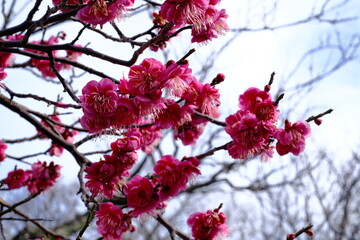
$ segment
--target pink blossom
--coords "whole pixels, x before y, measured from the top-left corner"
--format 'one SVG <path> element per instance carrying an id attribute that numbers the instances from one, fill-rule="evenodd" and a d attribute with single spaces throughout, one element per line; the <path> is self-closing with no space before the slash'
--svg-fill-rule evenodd
<path id="1" fill-rule="evenodd" d="M 117 85 L 113 83 L 110 79 L 105 78 L 97 82 L 93 80 L 87 83 L 82 90 L 82 96 L 80 96 L 81 105 L 86 116 L 91 118 L 100 116 L 103 117 L 111 117 L 117 109 L 117 104 L 119 97 L 116 91 Z"/>
<path id="2" fill-rule="evenodd" d="M 176 139 L 180 139 L 185 146 L 189 145 L 193 145 L 196 144 L 198 138 L 200 137 L 204 130 L 207 120 L 203 120 L 205 119 L 199 117 L 193 116 L 191 121 L 184 124 L 176 128 L 174 132 L 174 138 Z"/>
<path id="3" fill-rule="evenodd" d="M 194 213 L 188 218 L 187 223 L 191 228 L 191 234 L 194 238 L 194 240 L 213 240 L 219 237 L 227 237 L 229 233 L 228 232 L 228 226 L 225 224 L 226 220 L 226 215 L 222 212 L 219 213 L 219 208 L 214 210 L 209 210 L 205 212 L 198 212 Z"/>
<path id="4" fill-rule="evenodd" d="M 5 150 L 9 147 L 2 141 L 0 141 L 0 162 L 4 161 L 6 157 Z"/>
<path id="5" fill-rule="evenodd" d="M 111 149 L 115 152 L 120 152 L 118 153 L 134 151 L 138 150 L 141 146 L 143 141 L 142 136 L 142 134 L 137 130 L 131 130 L 129 131 L 124 133 L 123 136 L 123 137 L 117 139 L 115 142 L 111 143 Z"/>
<path id="6" fill-rule="evenodd" d="M 84 178 L 90 179 L 86 182 L 85 186 L 89 189 L 93 196 L 101 195 L 105 195 L 107 198 L 111 198 L 116 190 L 116 183 L 120 180 L 120 176 L 118 175 L 117 166 L 116 162 L 111 158 L 107 158 L 106 160 L 102 160 L 98 162 L 92 163 L 91 166 L 87 167 L 87 173 Z"/>
<path id="7" fill-rule="evenodd" d="M 119 97 L 118 103 L 117 104 L 118 106 L 111 120 L 111 124 L 116 127 L 121 128 L 121 127 L 136 124 L 139 122 L 140 118 L 139 110 L 136 105 L 133 98 L 123 97 Z"/>
<path id="8" fill-rule="evenodd" d="M 276 150 L 280 155 L 284 155 L 290 152 L 296 156 L 298 156 L 305 148 L 305 138 L 310 137 L 311 130 L 309 124 L 305 121 L 298 121 L 292 124 L 287 120 L 285 122 L 285 129 L 278 129 L 274 136 L 278 141 L 276 145 Z"/>
<path id="9" fill-rule="evenodd" d="M 201 90 L 199 91 L 194 103 L 198 108 L 197 111 L 198 111 L 213 118 L 217 118 L 220 116 L 220 112 L 218 108 L 220 104 L 220 94 L 217 92 L 219 91 L 209 84 L 204 84 L 201 88 Z"/>
<path id="10" fill-rule="evenodd" d="M 131 219 L 128 215 L 123 213 L 122 209 L 109 202 L 104 203 L 100 204 L 99 208 L 100 209 L 96 211 L 95 215 L 98 220 L 96 222 L 97 227 L 97 231 L 103 236 L 105 240 L 122 240 L 122 234 L 128 230 L 132 231 L 133 227 L 131 224 Z"/>
<path id="11" fill-rule="evenodd" d="M 160 89 L 157 90 L 147 95 L 139 95 L 134 98 L 134 102 L 136 105 L 138 109 L 140 116 L 148 116 L 153 117 L 157 115 L 160 111 L 166 107 L 164 103 L 165 99 L 161 97 L 162 93 Z"/>
<path id="12" fill-rule="evenodd" d="M 29 178 L 26 184 L 27 184 L 29 192 L 33 194 L 37 192 L 42 189 L 43 190 L 45 190 L 54 185 L 56 180 L 60 175 L 60 170 L 61 166 L 57 165 L 55 165 L 52 161 L 48 166 L 46 162 L 41 162 L 39 161 L 33 164 L 32 163 L 32 168 L 30 171 L 26 171 L 29 173 Z"/>
<path id="13" fill-rule="evenodd" d="M 143 139 L 143 143 L 141 147 L 141 150 L 148 154 L 151 154 L 154 150 L 154 146 L 155 146 L 159 143 L 162 136 L 161 130 L 162 129 L 157 126 L 153 125 L 148 127 L 143 127 L 138 130 L 141 132 Z"/>
<path id="14" fill-rule="evenodd" d="M 16 169 L 16 170 L 9 172 L 7 177 L 4 181 L 4 183 L 8 185 L 9 189 L 14 189 L 22 187 L 26 185 L 26 181 L 27 181 L 29 177 L 29 173 L 21 169 Z"/>
<path id="15" fill-rule="evenodd" d="M 87 23 L 94 25 L 103 25 L 108 22 L 114 21 L 115 19 L 122 18 L 126 12 L 126 7 L 133 5 L 134 0 L 116 0 L 112 2 L 108 3 L 104 0 L 89 0 L 88 5 L 78 11 L 77 16 L 78 19 Z"/>
<path id="16" fill-rule="evenodd" d="M 164 80 L 164 74 L 165 66 L 159 61 L 155 59 L 151 58 L 143 59 L 143 62 L 139 65 L 134 65 L 130 67 L 129 76 L 129 80 L 127 84 L 130 91 L 130 94 L 134 96 L 139 95 L 145 95 L 149 93 L 153 92 L 158 89 Z"/>
<path id="17" fill-rule="evenodd" d="M 155 191 L 154 192 L 154 187 L 151 181 L 147 178 L 136 175 L 126 184 L 123 191 L 127 198 L 128 207 L 133 209 L 130 215 L 134 217 L 138 216 L 145 213 L 152 213 L 155 208 L 159 205 L 159 197 Z"/>
<path id="18" fill-rule="evenodd" d="M 187 122 L 191 121 L 192 117 L 191 116 L 194 112 L 195 106 L 193 105 L 188 105 L 188 104 L 181 106 L 172 99 L 167 99 L 166 103 L 165 101 L 166 108 L 161 111 L 155 118 L 154 121 L 156 125 L 164 129 L 171 128 L 175 128 L 184 124 Z"/>
<path id="19" fill-rule="evenodd" d="M 126 177 L 130 175 L 129 171 L 137 161 L 138 160 L 138 156 L 136 152 L 134 151 L 130 151 L 132 152 L 113 152 L 111 156 L 111 158 L 113 158 L 116 163 L 117 169 L 117 175 Z M 107 157 L 106 154 L 105 157 Z"/>
<path id="20" fill-rule="evenodd" d="M 192 161 L 180 161 L 172 156 L 170 155 L 165 155 L 157 162 L 154 168 L 154 176 L 155 174 L 154 182 L 160 186 L 159 196 L 161 201 L 164 201 L 168 199 L 177 195 L 181 191 L 186 189 L 186 185 L 193 175 L 201 174 L 196 165 L 194 166 Z"/>
<path id="21" fill-rule="evenodd" d="M 181 97 L 186 91 L 190 90 L 190 88 L 189 84 L 195 80 L 197 79 L 192 75 L 192 69 L 188 67 L 190 65 L 186 64 L 183 64 L 179 65 L 175 62 L 173 61 L 169 61 L 166 68 L 165 72 L 166 76 L 165 75 L 166 80 L 164 83 L 166 88 L 167 88 L 172 96 Z"/>
<path id="22" fill-rule="evenodd" d="M 4 68 L 0 67 L 0 81 L 6 78 L 7 76 L 7 74 L 4 70 Z"/>
<path id="23" fill-rule="evenodd" d="M 263 124 L 256 118 L 255 114 L 245 111 L 239 110 L 238 112 L 232 115 L 228 116 L 225 120 L 226 124 L 225 131 L 230 135 L 233 140 L 233 142 L 226 147 L 230 155 L 234 158 L 245 159 L 252 158 L 261 153 L 264 149 L 269 143 L 269 138 L 274 130 L 272 126 L 264 123 Z"/>
<path id="24" fill-rule="evenodd" d="M 218 35 L 224 35 L 229 29 L 228 24 L 227 26 L 226 20 L 228 17 L 225 10 L 223 9 L 219 10 L 217 9 L 213 6 L 209 6 L 205 13 L 205 26 L 201 28 L 192 28 L 192 32 L 191 33 L 192 37 L 191 42 L 196 42 L 200 43 L 202 42 L 206 42 L 218 37 Z"/>
<path id="25" fill-rule="evenodd" d="M 162 4 L 160 12 L 161 16 L 169 22 L 174 23 L 175 27 L 178 28 L 183 26 L 186 24 L 194 24 L 196 28 L 201 28 L 204 24 L 204 18 L 205 12 L 209 5 L 209 0 L 167 0 Z"/>
<path id="26" fill-rule="evenodd" d="M 252 88 L 247 89 L 243 94 L 239 96 L 239 105 L 240 109 L 245 111 L 247 110 L 255 114 L 259 121 L 268 121 L 274 124 L 278 120 L 279 114 L 274 103 L 271 98 L 271 94 L 266 91 L 254 87 L 250 87 Z"/>
<path id="27" fill-rule="evenodd" d="M 107 128 L 111 126 L 111 123 L 109 118 L 105 117 L 97 116 L 99 117 L 88 117 L 84 115 L 80 119 L 80 123 L 83 128 L 89 131 L 89 133 L 95 133 Z"/>

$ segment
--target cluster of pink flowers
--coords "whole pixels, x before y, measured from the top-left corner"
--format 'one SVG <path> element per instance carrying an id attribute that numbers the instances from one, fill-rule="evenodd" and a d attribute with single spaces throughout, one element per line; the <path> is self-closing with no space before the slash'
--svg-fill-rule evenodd
<path id="1" fill-rule="evenodd" d="M 216 6 L 221 0 L 167 0 L 161 5 L 160 15 L 161 17 L 174 24 L 175 29 L 180 28 L 188 24 L 193 25 L 192 30 L 192 42 L 196 42 L 200 43 L 209 41 L 214 38 L 225 33 L 229 29 L 226 20 L 228 16 L 226 13 L 225 9 L 218 10 Z"/>
<path id="2" fill-rule="evenodd" d="M 98 231 L 105 239 L 121 239 L 122 233 L 129 230 L 135 230 L 131 225 L 131 218 L 138 217 L 144 214 L 154 214 L 156 210 L 162 209 L 166 207 L 166 200 L 177 195 L 181 191 L 186 189 L 186 185 L 192 178 L 200 173 L 198 168 L 199 162 L 195 157 L 185 158 L 181 161 L 169 155 L 164 156 L 159 160 L 155 166 L 153 175 L 149 177 L 144 177 L 137 175 L 131 178 L 126 184 L 122 176 L 129 176 L 128 170 L 134 165 L 134 161 L 123 161 L 120 157 L 126 155 L 136 155 L 136 150 L 140 148 L 141 144 L 141 135 L 132 133 L 132 135 L 121 138 L 111 144 L 111 147 L 114 152 L 111 156 L 105 155 L 105 160 L 93 163 L 87 170 L 87 174 L 85 177 L 89 179 L 85 185 L 89 189 L 93 196 L 102 195 L 108 198 L 112 197 L 116 191 L 120 192 L 126 196 L 127 202 L 128 213 L 124 214 L 122 210 L 111 203 L 101 204 L 100 209 L 96 214 L 99 220 L 97 221 Z M 106 217 L 110 220 L 105 221 Z"/>
<path id="3" fill-rule="evenodd" d="M 6 68 L 13 65 L 14 59 L 15 58 L 13 53 L 7 52 L 0 52 L 0 68 Z M 17 40 L 21 40 L 22 39 L 22 35 L 14 35 L 12 36 L 7 36 L 5 39 L 6 40 L 11 41 Z M 0 38 L 0 42 L 3 41 L 5 40 Z"/>
<path id="4" fill-rule="evenodd" d="M 9 189 L 14 189 L 22 187 L 27 186 L 30 193 L 34 194 L 40 190 L 45 190 L 54 185 L 57 179 L 60 175 L 60 165 L 55 165 L 52 161 L 48 166 L 46 162 L 41 162 L 39 161 L 31 165 L 33 169 L 25 171 L 21 169 L 17 169 L 13 171 L 9 172 L 7 177 L 3 182 L 8 185 Z"/>
<path id="5" fill-rule="evenodd" d="M 188 218 L 187 223 L 191 228 L 191 234 L 194 240 L 213 240 L 219 237 L 228 237 L 228 226 L 225 224 L 226 220 L 226 216 L 223 212 L 219 212 L 219 209 L 215 209 L 213 210 L 209 210 L 205 212 L 198 212 L 194 213 Z"/>
<path id="6" fill-rule="evenodd" d="M 98 0 L 88 0 L 83 2 L 87 5 L 79 10 L 77 14 L 77 18 L 82 21 L 94 25 L 99 25 L 101 26 L 108 22 L 111 22 L 115 20 L 123 17 L 126 13 L 126 8 L 131 6 L 134 4 L 134 0 L 116 0 L 112 1 Z M 72 2 L 78 2 L 77 0 Z"/>
<path id="7" fill-rule="evenodd" d="M 61 135 L 64 140 L 70 143 L 74 143 L 74 136 L 78 134 L 79 133 L 75 130 L 65 128 L 57 124 L 54 124 L 54 128 L 57 132 L 60 136 Z M 56 143 L 52 142 L 52 144 L 49 150 L 49 155 L 52 156 L 61 156 L 63 152 L 64 148 Z M 51 115 L 50 118 L 60 124 L 61 120 L 58 115 Z M 40 138 L 47 138 L 45 134 L 44 135 L 41 131 L 37 131 L 40 136 Z M 50 128 L 51 128 L 43 119 L 41 122 L 45 127 Z"/>
<path id="8" fill-rule="evenodd" d="M 7 149 L 7 145 L 3 143 L 5 142 L 1 141 L 0 142 L 0 162 L 4 161 L 6 157 L 5 150 Z"/>
<path id="9" fill-rule="evenodd" d="M 56 76 L 55 72 L 52 70 L 51 65 L 49 60 L 41 59 L 31 58 L 31 65 L 36 68 L 40 71 L 43 77 L 55 78 Z M 63 33 L 60 33 L 59 36 L 52 36 L 46 41 L 44 40 L 34 41 L 29 42 L 33 44 L 46 45 L 55 45 L 59 43 L 59 38 L 63 39 L 67 36 Z M 52 51 L 53 57 L 61 57 L 66 58 L 73 61 L 76 61 L 77 59 L 81 54 L 82 53 L 76 53 L 70 50 L 66 50 L 66 54 L 65 56 L 61 56 L 59 52 L 59 51 L 54 50 L 56 51 Z M 71 66 L 67 64 L 56 62 L 53 64 L 55 65 L 55 69 L 58 71 L 71 68 Z M 48 55 L 44 52 L 39 50 L 29 49 L 25 49 L 26 50 L 37 54 L 44 55 Z"/>
<path id="10" fill-rule="evenodd" d="M 127 214 L 123 213 L 122 209 L 116 206 L 110 202 L 105 202 L 100 205 L 98 211 L 96 211 L 95 215 L 98 219 L 96 223 L 98 227 L 97 229 L 99 233 L 103 236 L 105 240 L 121 240 L 124 232 L 131 231 L 129 232 L 135 231 L 135 227 L 131 223 L 131 217 Z"/>
<path id="11" fill-rule="evenodd" d="M 213 118 L 217 118 L 220 114 L 218 108 L 220 104 L 219 100 L 220 96 L 217 89 L 209 84 L 204 84 L 200 82 L 191 74 L 192 72 L 187 63 L 179 64 L 171 60 L 165 65 L 153 58 L 146 58 L 141 64 L 131 66 L 128 76 L 128 80 L 122 79 L 118 86 L 109 79 L 103 79 L 98 82 L 92 80 L 84 86 L 80 99 L 83 109 L 84 115 L 80 120 L 81 126 L 91 132 L 98 132 L 103 129 L 111 127 L 116 128 L 137 124 L 141 124 L 147 119 L 151 119 L 158 129 L 162 129 L 171 128 L 175 130 L 175 137 L 181 139 L 185 145 L 194 144 L 203 131 L 205 125 L 208 120 L 195 116 L 195 111 L 205 114 Z M 174 100 L 177 98 L 182 99 L 182 104 Z"/>
<path id="12" fill-rule="evenodd" d="M 0 67 L 0 81 L 6 78 L 7 77 L 7 73 L 3 70 L 5 69 Z"/>
<path id="13" fill-rule="evenodd" d="M 228 152 L 233 158 L 246 159 L 252 158 L 260 154 L 263 161 L 273 156 L 273 147 L 271 144 L 274 139 L 278 140 L 276 147 L 277 152 L 281 155 L 291 152 L 295 155 L 299 155 L 305 148 L 305 140 L 310 134 L 310 126 L 304 121 L 299 121 L 292 125 L 286 120 L 285 125 L 285 129 L 278 129 L 275 125 L 279 118 L 279 113 L 277 110 L 277 104 L 273 101 L 269 92 L 270 88 L 267 85 L 264 91 L 257 88 L 252 87 L 245 91 L 239 98 L 239 106 L 240 110 L 226 118 L 226 124 L 225 131 L 230 135 L 233 140 L 227 147 Z"/>

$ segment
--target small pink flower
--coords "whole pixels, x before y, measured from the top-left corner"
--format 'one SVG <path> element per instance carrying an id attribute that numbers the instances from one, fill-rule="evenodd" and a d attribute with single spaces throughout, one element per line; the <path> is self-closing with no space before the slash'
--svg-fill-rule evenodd
<path id="1" fill-rule="evenodd" d="M 90 118 L 99 116 L 104 117 L 111 117 L 117 109 L 117 104 L 119 97 L 116 91 L 117 85 L 113 83 L 110 79 L 105 78 L 97 82 L 93 80 L 87 83 L 82 90 L 82 96 L 80 96 L 81 105 L 82 105 L 85 116 L 90 117 Z"/>
<path id="2" fill-rule="evenodd" d="M 140 132 L 137 130 L 131 130 L 129 131 L 124 133 L 123 136 L 123 137 L 117 139 L 115 142 L 111 143 L 111 148 L 114 152 L 118 152 L 118 153 L 134 151 L 138 150 L 141 146 L 143 141 L 141 132 Z"/>
<path id="3" fill-rule="evenodd" d="M 126 184 L 123 191 L 127 198 L 128 207 L 133 209 L 130 215 L 134 217 L 138 216 L 145 213 L 152 213 L 154 209 L 158 207 L 159 203 L 159 197 L 155 191 L 154 192 L 154 187 L 151 181 L 147 178 L 136 175 Z"/>
<path id="4" fill-rule="evenodd" d="M 199 42 L 197 43 L 207 42 L 213 39 L 218 37 L 218 35 L 224 35 L 229 29 L 228 24 L 227 26 L 226 20 L 228 17 L 225 10 L 223 9 L 219 10 L 217 9 L 213 6 L 209 6 L 205 13 L 205 26 L 201 28 L 192 28 L 192 32 L 191 33 L 192 37 L 191 42 Z"/>
<path id="5" fill-rule="evenodd" d="M 114 127 L 120 128 L 124 126 L 127 126 L 136 124 L 140 121 L 139 110 L 136 104 L 135 103 L 133 98 L 123 97 L 119 97 L 118 103 L 117 104 L 118 106 L 111 120 L 111 125 L 116 126 Z"/>
<path id="6" fill-rule="evenodd" d="M 136 152 L 135 151 L 127 152 L 116 152 L 116 151 L 112 153 L 111 158 L 116 162 L 117 170 L 117 175 L 126 177 L 130 175 L 129 171 L 137 161 L 138 160 L 138 156 Z M 107 160 L 106 156 L 105 154 L 105 159 Z"/>
<path id="7" fill-rule="evenodd" d="M 196 28 L 201 28 L 205 24 L 204 21 L 205 12 L 209 5 L 209 0 L 167 0 L 162 4 L 160 14 L 164 18 L 169 22 L 173 22 L 176 28 L 179 28 L 187 24 L 194 24 Z"/>
<path id="8" fill-rule="evenodd" d="M 113 162 L 111 158 L 97 162 L 91 164 L 91 166 L 87 167 L 87 173 L 84 178 L 90 179 L 86 182 L 85 186 L 89 189 L 93 196 L 101 195 L 105 195 L 107 198 L 111 198 L 116 190 L 116 183 L 120 180 L 120 176 L 118 175 L 117 166 L 114 160 Z"/>
<path id="9" fill-rule="evenodd" d="M 138 95 L 145 95 L 154 91 L 158 89 L 164 80 L 164 74 L 165 66 L 159 61 L 155 59 L 151 58 L 143 59 L 143 62 L 139 65 L 134 65 L 130 67 L 129 76 L 129 80 L 127 83 L 131 95 L 135 96 Z"/>
<path id="10" fill-rule="evenodd" d="M 162 136 L 161 130 L 158 126 L 152 125 L 148 127 L 142 127 L 138 129 L 141 133 L 142 134 L 143 142 L 141 148 L 141 150 L 148 154 L 150 154 L 154 151 L 154 147 L 159 143 Z M 143 122 L 144 125 L 147 122 Z"/>
<path id="11" fill-rule="evenodd" d="M 254 87 L 250 87 L 252 88 L 247 89 L 243 94 L 239 96 L 239 105 L 240 109 L 245 111 L 247 110 L 255 114 L 259 121 L 268 121 L 274 124 L 278 120 L 279 114 L 274 103 L 271 98 L 271 94 L 266 91 Z"/>
<path id="12" fill-rule="evenodd" d="M 257 118 L 255 114 L 245 111 L 239 110 L 238 112 L 232 115 L 228 116 L 225 120 L 226 124 L 225 131 L 230 135 L 233 140 L 233 142 L 227 146 L 227 150 L 232 157 L 236 159 L 247 159 L 252 158 L 259 154 L 261 154 L 264 149 L 267 150 L 267 146 L 269 143 L 269 138 L 274 130 L 273 126 L 265 123 L 261 123 Z"/>
<path id="13" fill-rule="evenodd" d="M 167 99 L 166 103 L 165 101 L 166 108 L 161 111 L 155 118 L 154 121 L 156 125 L 164 129 L 171 128 L 175 128 L 184 124 L 192 120 L 192 116 L 190 116 L 194 113 L 194 109 L 197 108 L 193 105 L 188 105 L 188 104 L 181 106 L 172 99 Z"/>
<path id="14" fill-rule="evenodd" d="M 166 68 L 165 72 L 166 76 L 165 77 L 166 81 L 164 83 L 165 87 L 169 90 L 171 96 L 182 97 L 182 95 L 186 93 L 186 91 L 190 90 L 190 88 L 189 84 L 197 79 L 192 75 L 192 69 L 188 67 L 190 65 L 188 64 L 183 64 L 179 65 L 175 62 L 173 61 L 169 61 Z"/>
<path id="15" fill-rule="evenodd" d="M 228 237 L 228 226 L 225 224 L 226 220 L 226 215 L 222 212 L 219 213 L 219 208 L 214 210 L 209 210 L 205 212 L 198 212 L 194 213 L 188 218 L 187 223 L 191 228 L 191 234 L 194 238 L 194 240 L 213 240 L 219 237 Z"/>
<path id="16" fill-rule="evenodd" d="M 287 120 L 285 120 L 285 129 L 278 129 L 274 136 L 278 141 L 276 145 L 276 150 L 280 155 L 284 155 L 290 152 L 296 156 L 298 156 L 305 148 L 305 138 L 310 137 L 311 130 L 309 124 L 305 121 L 298 121 L 292 124 Z"/>
<path id="17" fill-rule="evenodd" d="M 95 117 L 88 117 L 84 115 L 80 119 L 80 123 L 83 128 L 89 131 L 89 133 L 95 133 L 107 128 L 111 126 L 111 123 L 109 118 L 105 117 L 99 117 L 101 116 Z"/>
<path id="18" fill-rule="evenodd" d="M 180 139 L 185 146 L 190 145 L 195 145 L 198 139 L 204 131 L 204 128 L 206 124 L 207 120 L 204 119 L 199 117 L 193 116 L 191 121 L 184 124 L 176 128 L 174 132 L 174 138 L 176 139 Z"/>
<path id="19" fill-rule="evenodd" d="M 0 141 L 0 162 L 4 161 L 6 157 L 5 150 L 9 147 L 2 141 Z"/>
<path id="20" fill-rule="evenodd" d="M 48 166 L 46 162 L 41 162 L 39 161 L 33 164 L 32 165 L 32 170 L 27 171 L 29 174 L 29 178 L 26 184 L 27 184 L 29 192 L 33 194 L 37 192 L 42 189 L 42 190 L 46 190 L 47 189 L 55 184 L 56 180 L 60 175 L 60 170 L 61 166 L 57 165 L 55 165 L 52 161 Z"/>
<path id="21" fill-rule="evenodd" d="M 116 0 L 112 2 L 108 3 L 104 0 L 89 0 L 88 5 L 78 11 L 77 16 L 78 19 L 87 23 L 94 25 L 103 25 L 108 22 L 110 22 L 116 19 L 121 18 L 125 15 L 126 11 L 126 7 L 133 5 L 134 0 Z"/>
<path id="22" fill-rule="evenodd" d="M 4 181 L 4 183 L 8 185 L 9 189 L 14 189 L 22 187 L 26 185 L 26 181 L 27 181 L 29 177 L 29 173 L 21 169 L 16 169 L 16 170 L 9 172 L 7 177 Z"/>
<path id="23" fill-rule="evenodd" d="M 7 76 L 7 74 L 4 70 L 4 68 L 0 67 L 0 81 L 6 78 Z"/>
<path id="24" fill-rule="evenodd" d="M 201 88 L 201 90 L 199 91 L 195 101 L 196 102 L 192 103 L 198 107 L 197 111 L 198 111 L 213 118 L 217 118 L 220 116 L 220 112 L 218 108 L 220 105 L 220 94 L 217 92 L 219 91 L 209 84 L 204 84 Z"/>
<path id="25" fill-rule="evenodd" d="M 130 223 L 131 219 L 128 215 L 123 213 L 122 209 L 109 202 L 105 202 L 100 205 L 98 210 L 96 211 L 95 215 L 98 220 L 96 222 L 97 227 L 97 231 L 103 236 L 105 240 L 121 240 L 123 233 L 129 230 L 131 231 L 133 227 Z"/>
<path id="26" fill-rule="evenodd" d="M 196 165 L 195 166 L 191 160 L 180 161 L 172 156 L 170 155 L 165 155 L 158 161 L 154 168 L 154 174 L 155 176 L 154 181 L 156 185 L 160 185 L 159 197 L 162 202 L 168 199 L 177 195 L 181 191 L 186 189 L 186 185 L 191 178 L 195 175 L 201 174 Z"/>

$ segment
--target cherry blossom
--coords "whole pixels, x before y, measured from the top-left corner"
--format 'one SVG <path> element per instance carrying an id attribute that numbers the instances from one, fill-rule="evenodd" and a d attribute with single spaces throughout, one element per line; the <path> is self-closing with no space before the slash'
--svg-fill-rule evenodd
<path id="1" fill-rule="evenodd" d="M 167 0 L 162 4 L 160 12 L 161 16 L 169 22 L 174 23 L 175 27 L 178 28 L 183 26 L 186 24 L 194 24 L 196 28 L 201 28 L 204 24 L 204 18 L 205 12 L 209 5 L 209 0 Z"/>
<path id="2" fill-rule="evenodd" d="M 52 161 L 48 166 L 46 162 L 41 162 L 39 161 L 33 164 L 32 165 L 32 169 L 27 171 L 29 175 L 28 181 L 26 182 L 29 192 L 34 194 L 40 190 L 45 190 L 54 185 L 56 180 L 60 175 L 60 170 L 61 166 L 57 165 L 56 165 Z"/>
<path id="3" fill-rule="evenodd" d="M 160 202 L 159 201 L 159 197 L 154 190 L 154 186 L 148 178 L 136 175 L 126 184 L 123 191 L 127 198 L 128 207 L 134 209 L 129 214 L 134 217 L 138 216 L 145 213 L 152 213 L 155 208 L 159 207 Z"/>
<path id="4" fill-rule="evenodd" d="M 197 43 L 207 42 L 213 39 L 218 37 L 218 35 L 224 35 L 229 29 L 228 24 L 227 26 L 226 20 L 228 17 L 225 10 L 223 9 L 219 10 L 215 8 L 215 7 L 211 5 L 206 11 L 205 14 L 205 26 L 201 28 L 192 28 L 192 32 L 191 33 L 192 37 L 191 42 L 199 42 Z"/>
<path id="5" fill-rule="evenodd" d="M 284 155 L 290 152 L 296 156 L 303 152 L 305 148 L 305 138 L 309 138 L 311 131 L 309 124 L 305 121 L 298 121 L 292 124 L 287 120 L 285 120 L 285 129 L 278 129 L 274 136 L 278 141 L 276 145 L 276 150 L 280 155 Z"/>
<path id="6" fill-rule="evenodd" d="M 4 161 L 6 157 L 5 150 L 9 147 L 2 141 L 0 141 L 0 162 Z"/>
<path id="7" fill-rule="evenodd" d="M 16 169 L 16 170 L 9 172 L 7 177 L 4 181 L 4 183 L 8 185 L 9 189 L 14 189 L 22 187 L 26 185 L 26 182 L 29 178 L 29 174 L 28 172 L 23 170 L 24 169 Z"/>
<path id="8" fill-rule="evenodd" d="M 222 212 L 219 213 L 219 208 L 214 210 L 209 210 L 205 212 L 198 212 L 194 213 L 188 218 L 187 223 L 191 228 L 191 234 L 194 238 L 194 240 L 212 240 L 218 237 L 228 237 L 228 226 L 225 224 L 226 220 L 226 215 Z"/>
<path id="9" fill-rule="evenodd" d="M 154 168 L 154 176 L 155 176 L 153 180 L 155 184 L 160 186 L 159 196 L 162 201 L 166 200 L 177 195 L 181 191 L 186 189 L 186 185 L 191 178 L 195 175 L 201 174 L 197 167 L 199 162 L 195 159 L 192 159 L 181 161 L 177 159 L 170 155 L 165 155 L 158 161 Z"/>
<path id="10" fill-rule="evenodd" d="M 87 23 L 94 25 L 103 25 L 108 22 L 114 21 L 116 19 L 121 18 L 125 15 L 126 11 L 126 7 L 132 6 L 135 0 L 116 0 L 112 2 L 108 3 L 104 0 L 89 0 L 86 6 L 78 11 L 77 16 L 78 19 Z"/>
<path id="11" fill-rule="evenodd" d="M 6 78 L 7 76 L 7 74 L 4 70 L 4 68 L 0 67 L 0 81 Z"/>
<path id="12" fill-rule="evenodd" d="M 128 215 L 123 213 L 121 209 L 110 202 L 107 202 L 100 204 L 99 209 L 95 213 L 96 218 L 98 219 L 96 222 L 97 227 L 97 231 L 103 236 L 105 240 L 122 240 L 122 234 L 127 231 L 134 231 L 134 227 L 130 224 L 131 219 Z"/>

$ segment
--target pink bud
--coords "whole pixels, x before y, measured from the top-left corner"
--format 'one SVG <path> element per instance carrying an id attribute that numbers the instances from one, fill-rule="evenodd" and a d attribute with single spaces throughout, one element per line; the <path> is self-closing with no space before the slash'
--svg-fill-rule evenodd
<path id="1" fill-rule="evenodd" d="M 225 79 L 225 75 L 221 73 L 218 73 L 217 75 L 212 81 L 210 85 L 213 86 L 218 84 L 224 81 Z"/>
<path id="2" fill-rule="evenodd" d="M 305 232 L 309 237 L 313 237 L 314 235 L 314 231 L 310 229 L 306 230 Z"/>
<path id="3" fill-rule="evenodd" d="M 264 91 L 269 92 L 271 88 L 271 86 L 269 85 L 267 85 L 264 87 Z"/>
<path id="4" fill-rule="evenodd" d="M 294 234 L 287 234 L 286 239 L 287 240 L 292 240 L 296 238 L 296 235 Z"/>
<path id="5" fill-rule="evenodd" d="M 315 124 L 319 126 L 320 124 L 321 126 L 322 120 L 322 119 L 317 118 L 315 119 L 314 120 Z"/>

